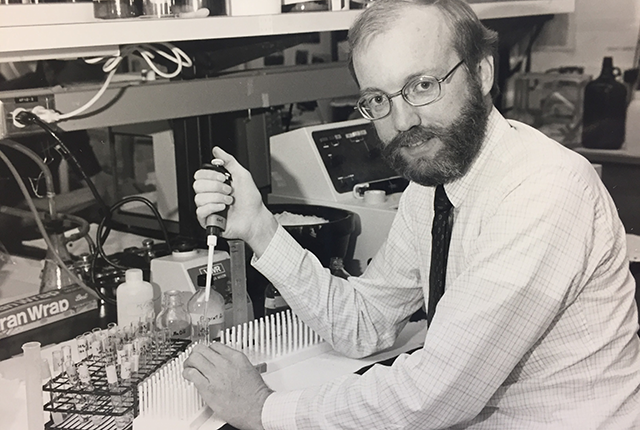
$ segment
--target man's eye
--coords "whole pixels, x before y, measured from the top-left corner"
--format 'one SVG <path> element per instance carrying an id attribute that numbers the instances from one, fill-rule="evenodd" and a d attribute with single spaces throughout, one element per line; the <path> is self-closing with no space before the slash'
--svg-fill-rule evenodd
<path id="1" fill-rule="evenodd" d="M 383 95 L 379 94 L 375 95 L 372 95 L 372 96 L 368 98 L 368 104 L 373 107 L 381 105 L 385 103 L 387 98 Z"/>
<path id="2" fill-rule="evenodd" d="M 433 82 L 429 81 L 418 81 L 413 87 L 413 91 L 416 92 L 429 92 L 433 90 L 434 86 L 435 86 Z"/>

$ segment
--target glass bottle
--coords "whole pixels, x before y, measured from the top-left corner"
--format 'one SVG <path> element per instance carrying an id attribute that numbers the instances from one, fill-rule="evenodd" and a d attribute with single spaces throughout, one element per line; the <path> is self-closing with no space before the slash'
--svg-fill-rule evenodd
<path id="1" fill-rule="evenodd" d="M 616 77 L 620 75 L 620 69 L 613 66 L 612 57 L 604 57 L 600 76 L 587 84 L 585 88 L 582 139 L 583 146 L 587 148 L 608 149 L 619 149 L 625 141 L 625 127 L 627 100 L 627 87 L 622 83 L 617 81 Z"/>
<path id="2" fill-rule="evenodd" d="M 200 287 L 196 292 L 189 300 L 187 306 L 191 321 L 192 340 L 209 342 L 220 337 L 220 332 L 224 329 L 225 319 L 225 301 L 221 294 L 216 291 L 213 287 L 210 288 L 208 303 L 206 296 L 206 287 Z"/>
<path id="3" fill-rule="evenodd" d="M 265 289 L 265 296 L 264 305 L 265 315 L 269 315 L 281 312 L 290 308 L 284 299 L 272 283 L 268 283 Z"/>
<path id="4" fill-rule="evenodd" d="M 320 0 L 318 1 L 299 1 L 289 5 L 283 5 L 282 10 L 284 12 L 310 12 L 321 11 L 330 9 L 330 1 L 326 0 Z"/>
<path id="5" fill-rule="evenodd" d="M 330 260 L 330 266 L 329 264 L 330 271 L 332 275 L 340 277 L 346 279 L 351 276 L 344 267 L 344 263 L 342 257 L 332 257 Z"/>
<path id="6" fill-rule="evenodd" d="M 190 317 L 183 303 L 182 299 L 181 292 L 176 290 L 171 290 L 164 293 L 164 300 L 163 307 L 156 319 L 156 325 L 159 330 L 165 330 L 170 338 L 177 339 L 189 339 L 191 336 L 191 324 Z"/>
<path id="7" fill-rule="evenodd" d="M 93 0 L 94 12 L 94 18 L 106 19 L 129 18 L 140 16 L 142 13 L 142 0 Z"/>

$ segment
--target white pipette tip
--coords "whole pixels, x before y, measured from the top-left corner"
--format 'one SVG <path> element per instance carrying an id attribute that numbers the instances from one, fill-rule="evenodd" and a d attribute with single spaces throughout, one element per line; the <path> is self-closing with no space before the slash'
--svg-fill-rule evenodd
<path id="1" fill-rule="evenodd" d="M 215 248 L 217 244 L 217 236 L 210 233 L 207 237 L 208 253 L 207 264 L 207 268 L 205 288 L 205 317 L 207 314 L 206 312 L 210 297 L 210 291 L 212 280 L 213 264 L 214 254 Z"/>

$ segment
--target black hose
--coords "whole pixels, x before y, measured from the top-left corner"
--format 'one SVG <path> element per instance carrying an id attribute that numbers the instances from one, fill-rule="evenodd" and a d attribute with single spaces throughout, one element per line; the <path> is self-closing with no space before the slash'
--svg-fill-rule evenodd
<path id="1" fill-rule="evenodd" d="M 100 211 L 103 215 L 108 213 L 108 207 L 99 193 L 93 182 L 88 176 L 75 156 L 58 135 L 47 123 L 43 121 L 36 115 L 28 111 L 23 111 L 16 115 L 16 120 L 17 120 L 24 124 L 33 124 L 37 125 L 54 138 L 57 144 L 54 148 L 67 160 L 71 162 L 71 163 L 78 173 L 86 183 L 96 201 L 100 207 Z"/>

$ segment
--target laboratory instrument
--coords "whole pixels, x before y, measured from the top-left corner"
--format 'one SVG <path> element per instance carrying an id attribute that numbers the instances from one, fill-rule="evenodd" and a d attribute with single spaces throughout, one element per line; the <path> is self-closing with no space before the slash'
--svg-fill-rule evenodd
<path id="1" fill-rule="evenodd" d="M 228 207 L 225 207 L 222 211 L 209 215 L 206 220 L 206 227 L 208 252 L 207 265 L 205 288 L 205 310 L 204 315 L 208 315 L 206 308 L 209 302 L 213 273 L 213 262 L 215 249 L 218 238 L 226 228 Z M 224 166 L 217 160 L 212 160 L 212 164 L 204 164 L 202 169 L 210 169 L 222 173 L 226 176 L 225 183 L 229 185 L 231 182 L 231 176 Z"/>
<path id="2" fill-rule="evenodd" d="M 354 267 L 348 266 L 350 272 L 357 276 L 364 269 L 369 259 L 373 257 L 385 239 L 396 212 L 400 195 L 408 182 L 396 174 L 381 158 L 378 139 L 372 124 L 366 120 L 353 120 L 336 123 L 308 126 L 270 137 L 272 182 L 272 191 L 268 198 L 269 205 L 276 204 L 321 205 L 350 211 L 358 214 L 355 229 L 356 238 L 352 256 L 342 256 L 346 262 L 352 258 L 356 263 Z M 364 198 L 365 193 L 370 190 L 384 190 L 386 198 L 379 197 Z"/>

